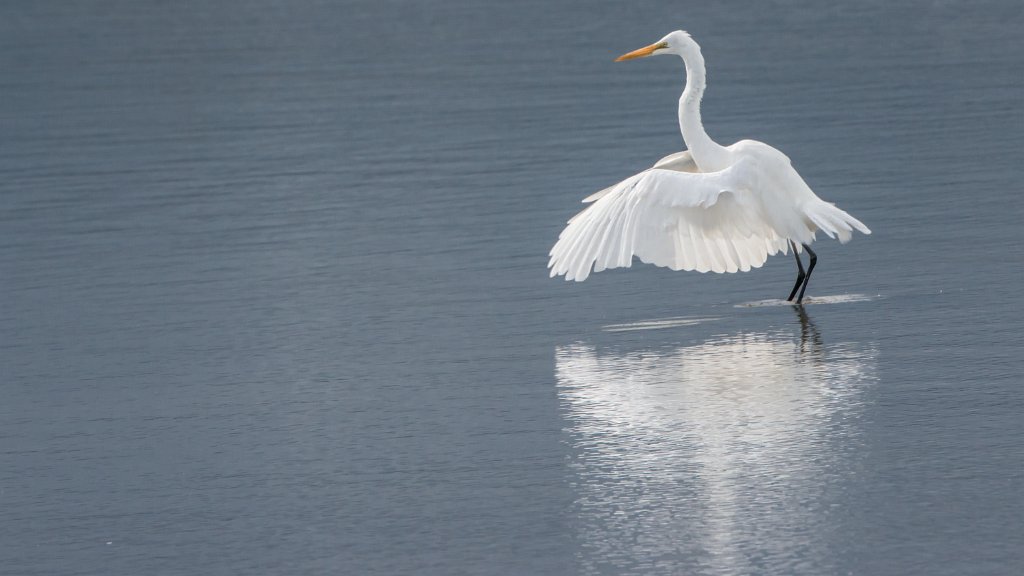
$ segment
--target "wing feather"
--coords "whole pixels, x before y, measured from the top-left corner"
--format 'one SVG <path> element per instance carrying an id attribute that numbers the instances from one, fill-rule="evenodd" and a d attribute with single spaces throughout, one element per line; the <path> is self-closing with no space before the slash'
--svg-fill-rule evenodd
<path id="1" fill-rule="evenodd" d="M 550 253 L 551 276 L 564 275 L 567 280 L 584 281 L 591 272 L 618 267 L 630 267 L 634 256 L 645 262 L 674 269 L 722 272 L 746 271 L 762 266 L 770 252 L 774 254 L 784 242 L 766 222 L 752 196 L 757 176 L 754 160 L 743 160 L 722 171 L 706 173 L 661 168 L 656 166 L 688 167 L 692 161 L 688 152 L 665 157 L 653 168 L 633 176 L 593 196 L 594 202 L 570 220 Z"/>
<path id="2" fill-rule="evenodd" d="M 654 164 L 653 168 L 660 169 L 667 169 L 681 172 L 696 173 L 700 172 L 689 150 L 685 151 L 674 153 L 664 157 Z"/>

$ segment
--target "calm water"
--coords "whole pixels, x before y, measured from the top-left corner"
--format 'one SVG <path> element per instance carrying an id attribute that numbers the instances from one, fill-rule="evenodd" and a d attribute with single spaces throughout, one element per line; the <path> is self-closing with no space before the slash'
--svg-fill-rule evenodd
<path id="1" fill-rule="evenodd" d="M 1024 244 L 1021 230 L 1024 147 L 1024 6 L 1019 2 L 802 3 L 570 3 L 455 0 L 447 2 L 7 2 L 0 10 L 0 295 L 0 565 L 6 574 L 38 574 L 1009 574 L 1024 571 Z M 754 137 L 783 149 L 817 192 L 862 219 L 876 232 L 844 246 L 825 240 L 805 311 L 747 304 L 787 295 L 795 270 L 783 256 L 747 275 L 700 275 L 639 266 L 572 284 L 546 278 L 546 252 L 582 197 L 682 147 L 673 118 L 684 71 L 671 57 L 611 65 L 615 55 L 648 44 L 674 28 L 686 28 L 702 43 L 710 74 L 704 115 L 710 133 L 724 143 Z"/>

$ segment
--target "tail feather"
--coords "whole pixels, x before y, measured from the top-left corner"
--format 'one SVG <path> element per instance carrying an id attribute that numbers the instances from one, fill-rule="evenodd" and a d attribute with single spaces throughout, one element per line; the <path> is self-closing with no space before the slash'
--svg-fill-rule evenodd
<path id="1" fill-rule="evenodd" d="M 810 221 L 830 238 L 838 238 L 841 243 L 845 243 L 850 240 L 854 229 L 864 234 L 871 234 L 870 229 L 857 219 L 833 204 L 821 201 L 813 204 L 805 209 L 805 213 Z"/>

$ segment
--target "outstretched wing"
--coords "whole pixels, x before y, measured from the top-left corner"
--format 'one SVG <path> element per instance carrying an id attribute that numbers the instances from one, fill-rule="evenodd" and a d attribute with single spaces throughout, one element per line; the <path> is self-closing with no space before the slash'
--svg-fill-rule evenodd
<path id="1" fill-rule="evenodd" d="M 753 192 L 757 185 L 756 161 L 745 159 L 719 172 L 701 173 L 653 168 L 635 175 L 600 193 L 595 202 L 570 220 L 551 251 L 549 265 L 551 276 L 564 274 L 567 280 L 585 281 L 591 271 L 630 266 L 634 255 L 644 262 L 673 269 L 722 272 L 746 271 L 763 265 L 769 255 L 786 250 L 787 244 L 763 219 Z"/>

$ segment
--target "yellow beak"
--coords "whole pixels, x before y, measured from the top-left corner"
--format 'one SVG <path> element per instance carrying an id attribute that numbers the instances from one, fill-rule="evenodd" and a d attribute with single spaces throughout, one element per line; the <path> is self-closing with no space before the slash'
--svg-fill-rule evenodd
<path id="1" fill-rule="evenodd" d="M 622 55 L 615 59 L 615 62 L 639 58 L 649 56 L 653 54 L 653 52 L 660 48 L 665 48 L 665 42 L 659 42 Z"/>

